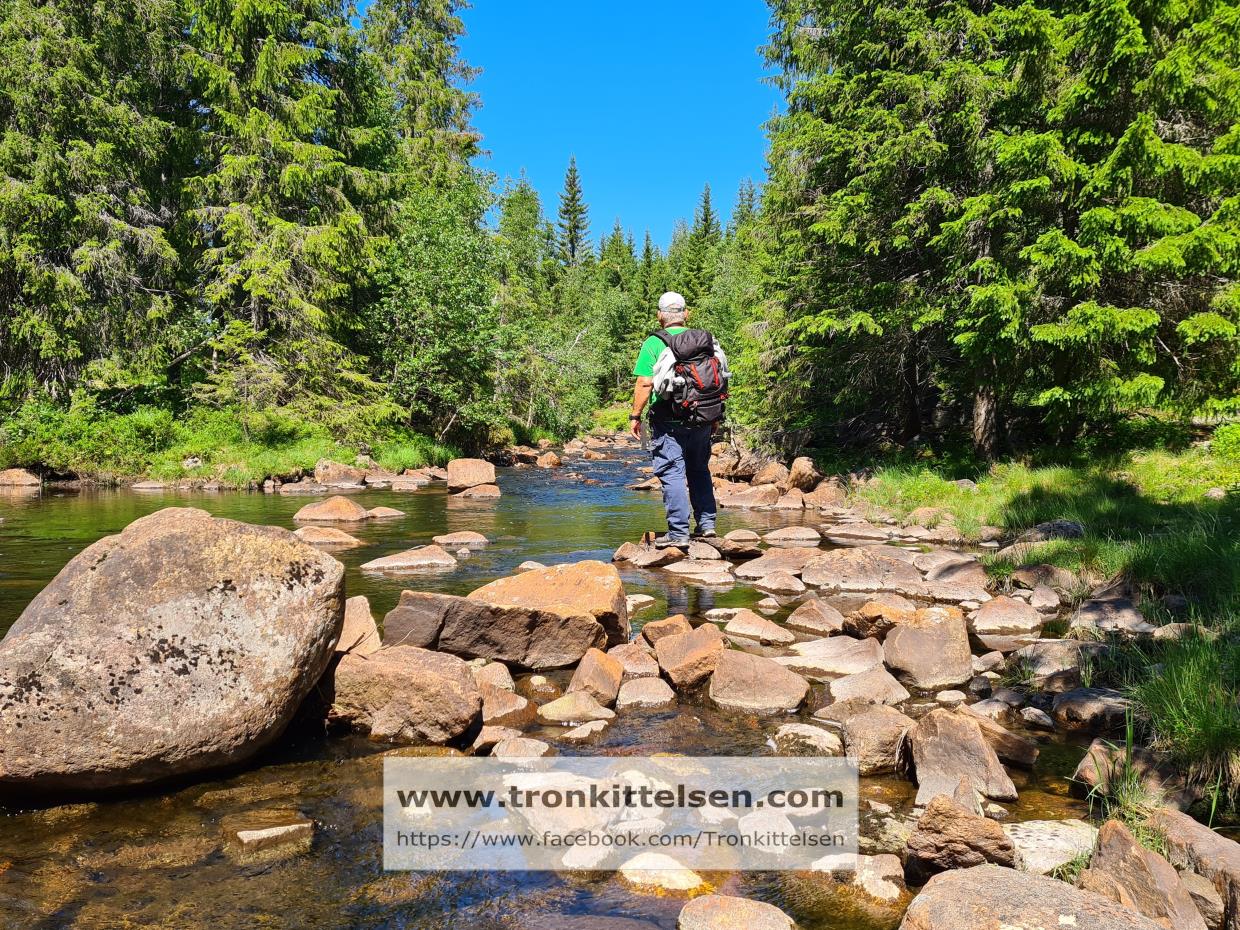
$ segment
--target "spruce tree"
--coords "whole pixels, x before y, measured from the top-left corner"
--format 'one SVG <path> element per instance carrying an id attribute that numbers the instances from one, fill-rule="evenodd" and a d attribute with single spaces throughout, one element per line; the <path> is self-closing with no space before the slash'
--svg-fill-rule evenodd
<path id="1" fill-rule="evenodd" d="M 591 252 L 589 233 L 588 208 L 584 201 L 583 193 L 575 157 L 571 156 L 567 170 L 563 189 L 560 196 L 558 216 L 559 248 L 560 260 L 568 267 L 580 266 Z"/>

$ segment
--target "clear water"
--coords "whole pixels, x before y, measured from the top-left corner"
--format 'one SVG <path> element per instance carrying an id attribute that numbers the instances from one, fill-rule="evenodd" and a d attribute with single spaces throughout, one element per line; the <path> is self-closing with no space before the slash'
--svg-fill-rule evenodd
<path id="1" fill-rule="evenodd" d="M 300 721 L 281 743 L 244 771 L 127 798 L 34 811 L 0 810 L 0 928 L 43 930 L 310 928 L 549 928 L 553 930 L 648 930 L 674 927 L 681 899 L 634 894 L 610 874 L 508 873 L 385 873 L 381 867 L 379 799 L 383 748 L 353 737 L 326 737 L 313 721 Z M 440 488 L 408 493 L 369 491 L 356 495 L 365 506 L 395 506 L 407 516 L 348 529 L 367 545 L 332 553 L 347 565 L 347 593 L 369 595 L 377 617 L 393 607 L 403 587 L 464 593 L 533 559 L 549 564 L 586 558 L 608 559 L 617 544 L 661 526 L 662 510 L 656 496 L 622 489 L 642 461 L 635 450 L 609 462 L 569 462 L 577 477 L 534 469 L 501 470 L 502 500 L 485 504 L 450 500 Z M 31 598 L 82 548 L 149 512 L 171 505 L 198 506 L 220 516 L 293 528 L 292 515 L 309 499 L 269 495 L 50 489 L 38 496 L 0 496 L 0 633 L 5 632 Z M 669 711 L 625 715 L 587 750 L 559 743 L 560 752 L 622 754 L 677 752 L 693 755 L 764 754 L 776 722 L 688 703 Z M 708 876 L 720 891 L 764 899 L 782 907 L 808 930 L 866 930 L 894 925 L 892 918 L 859 911 L 816 879 L 770 873 L 731 873 Z M 309 853 L 259 864 L 237 863 L 222 842 L 221 820 L 247 811 L 294 810 L 317 821 L 317 832 Z M 430 541 L 432 535 L 466 529 L 482 532 L 494 541 L 448 573 L 388 578 L 359 572 L 362 562 Z M 1047 746 L 1037 772 L 1013 774 L 1023 797 L 1011 810 L 1016 819 L 1081 816 L 1081 803 L 1068 797 L 1065 779 L 1083 753 L 1077 746 Z M 750 588 L 701 589 L 653 571 L 625 574 L 627 591 L 654 595 L 659 603 L 640 617 L 653 620 L 675 611 L 698 615 L 711 607 L 752 604 L 762 596 Z M 894 778 L 865 780 L 863 795 L 904 810 L 911 805 L 913 787 Z M 720 531 L 744 526 L 762 530 L 802 519 L 799 514 L 723 512 Z M 556 743 L 557 731 L 547 728 L 530 733 Z"/>

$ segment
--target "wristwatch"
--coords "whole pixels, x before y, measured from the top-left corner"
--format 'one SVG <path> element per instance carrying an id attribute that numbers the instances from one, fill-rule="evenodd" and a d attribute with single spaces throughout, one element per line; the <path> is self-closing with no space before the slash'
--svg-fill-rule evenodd
<path id="1" fill-rule="evenodd" d="M 640 421 L 642 418 L 640 414 L 635 415 L 630 413 L 629 420 L 632 421 Z"/>

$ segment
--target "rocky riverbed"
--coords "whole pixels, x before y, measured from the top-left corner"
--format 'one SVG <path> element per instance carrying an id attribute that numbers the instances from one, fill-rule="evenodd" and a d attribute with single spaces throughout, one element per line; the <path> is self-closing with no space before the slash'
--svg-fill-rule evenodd
<path id="1" fill-rule="evenodd" d="M 557 452 L 519 450 L 512 469 L 475 462 L 368 486 L 366 468 L 324 468 L 301 494 L 215 495 L 158 488 L 93 495 L 22 489 L 3 501 L 4 610 L 19 617 L 0 646 L 0 789 L 10 811 L 0 818 L 0 916 L 12 927 L 210 926 L 655 927 L 951 928 L 996 926 L 1237 927 L 1240 848 L 1172 809 L 1158 813 L 1167 856 L 1141 849 L 1124 826 L 1090 824 L 1081 784 L 1106 785 L 1106 743 L 1124 723 L 1125 700 L 1082 679 L 1099 644 L 1063 635 L 1085 625 L 1142 634 L 1140 612 L 1120 590 L 1082 599 L 1081 581 L 1032 564 L 1000 591 L 945 524 L 900 526 L 850 506 L 838 485 L 798 464 L 754 467 L 718 455 L 724 537 L 661 553 L 640 545 L 642 531 L 658 528 L 658 503 L 623 487 L 641 460 L 628 444 L 597 440 Z M 387 874 L 380 868 L 378 789 L 384 755 L 431 753 L 549 754 L 848 755 L 862 768 L 862 856 L 856 872 L 692 874 L 628 869 L 619 873 Z M 1046 525 L 1031 533 L 1072 533 L 1071 527 Z M 1022 544 L 993 533 L 993 546 Z"/>

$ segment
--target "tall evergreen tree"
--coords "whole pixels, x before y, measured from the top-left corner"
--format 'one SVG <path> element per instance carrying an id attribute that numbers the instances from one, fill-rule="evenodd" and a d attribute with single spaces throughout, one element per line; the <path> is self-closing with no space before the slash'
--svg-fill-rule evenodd
<path id="1" fill-rule="evenodd" d="M 567 266 L 573 267 L 582 264 L 591 252 L 588 207 L 585 202 L 575 157 L 571 156 L 567 170 L 563 189 L 560 196 L 558 216 L 559 248 L 561 261 Z"/>

